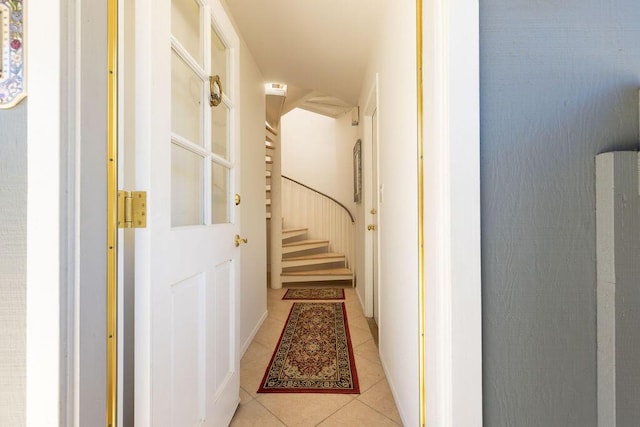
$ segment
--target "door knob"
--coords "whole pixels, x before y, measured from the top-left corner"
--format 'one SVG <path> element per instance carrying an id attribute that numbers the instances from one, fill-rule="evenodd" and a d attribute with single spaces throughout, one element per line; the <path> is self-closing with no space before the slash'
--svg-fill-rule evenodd
<path id="1" fill-rule="evenodd" d="M 235 235 L 234 239 L 234 243 L 236 247 L 238 247 L 242 244 L 244 244 L 248 243 L 248 239 L 246 238 L 242 238 L 238 235 Z"/>
<path id="2" fill-rule="evenodd" d="M 374 208 L 373 207 L 370 211 L 371 214 L 373 215 L 377 214 L 377 210 Z"/>
<path id="3" fill-rule="evenodd" d="M 377 228 L 375 224 L 370 224 L 367 226 L 367 230 L 372 231 L 376 230 Z"/>

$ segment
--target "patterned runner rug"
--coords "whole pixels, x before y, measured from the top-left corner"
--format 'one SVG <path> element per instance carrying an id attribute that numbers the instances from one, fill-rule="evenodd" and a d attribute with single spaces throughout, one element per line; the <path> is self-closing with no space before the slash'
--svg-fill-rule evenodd
<path id="1" fill-rule="evenodd" d="M 290 300 L 294 299 L 299 300 L 322 300 L 343 299 L 345 298 L 344 289 L 338 288 L 309 288 L 305 289 L 288 289 L 282 299 L 285 300 Z"/>
<path id="2" fill-rule="evenodd" d="M 328 303 L 294 303 L 277 346 L 258 390 L 259 393 L 333 393 L 356 394 L 360 393 L 344 302 L 330 302 Z"/>

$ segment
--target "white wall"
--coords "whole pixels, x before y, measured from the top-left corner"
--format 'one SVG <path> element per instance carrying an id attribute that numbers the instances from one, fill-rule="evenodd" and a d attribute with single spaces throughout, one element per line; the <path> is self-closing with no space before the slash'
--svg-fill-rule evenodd
<path id="1" fill-rule="evenodd" d="M 357 139 L 359 130 L 357 126 L 352 126 L 351 121 L 351 113 L 349 112 L 336 118 L 335 122 L 336 130 L 336 193 L 338 197 L 334 197 L 346 206 L 353 215 L 357 206 L 353 200 L 354 195 L 353 180 L 353 149 Z"/>
<path id="2" fill-rule="evenodd" d="M 357 136 L 357 127 L 351 126 L 351 118 L 350 113 L 344 114 L 335 119 L 300 109 L 294 109 L 281 118 L 281 128 L 282 174 L 298 181 L 330 196 L 344 204 L 352 213 L 355 208 L 353 201 L 353 187 L 352 152 Z"/>
<path id="3" fill-rule="evenodd" d="M 363 83 L 359 105 L 363 107 L 375 82 L 375 74 L 379 72 L 379 183 L 384 186 L 384 196 L 379 208 L 380 264 L 380 336 L 380 356 L 399 411 L 404 425 L 418 425 L 419 406 L 418 363 L 418 249 L 417 150 L 416 65 L 415 2 L 394 2 L 387 5 L 377 44 Z M 369 215 L 369 202 L 364 191 L 365 201 L 356 210 L 356 233 L 360 233 L 361 241 Z M 364 266 L 361 257 L 356 273 L 362 278 Z M 363 164 L 363 176 L 370 172 L 365 160 Z M 363 287 L 359 287 L 360 299 L 364 298 Z M 364 159 L 369 158 L 370 153 L 364 152 Z M 367 144 L 363 144 L 363 149 L 368 149 Z M 364 132 L 361 125 L 358 132 Z"/>
<path id="4" fill-rule="evenodd" d="M 241 225 L 241 235 L 248 239 L 248 244 L 242 246 L 240 290 L 240 344 L 243 351 L 247 348 L 266 315 L 266 224 L 265 213 L 264 136 L 265 102 L 264 83 L 259 70 L 243 41 L 240 51 L 240 105 L 241 135 L 241 176 L 240 193 L 242 201 L 240 205 Z"/>

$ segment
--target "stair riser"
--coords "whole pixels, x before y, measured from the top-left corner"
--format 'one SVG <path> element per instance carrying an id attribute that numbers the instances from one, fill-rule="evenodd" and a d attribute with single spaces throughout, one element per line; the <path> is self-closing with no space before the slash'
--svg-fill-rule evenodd
<path id="1" fill-rule="evenodd" d="M 328 275 L 306 276 L 291 276 L 281 275 L 281 279 L 282 283 L 306 282 L 327 281 L 342 281 L 347 280 L 352 281 L 354 276 L 350 275 Z"/>
<path id="2" fill-rule="evenodd" d="M 282 260 L 282 268 L 302 267 L 305 266 L 318 265 L 338 263 L 342 263 L 345 267 L 345 257 L 334 257 L 336 258 L 314 259 L 304 260 L 288 261 L 285 259 Z"/>
<path id="3" fill-rule="evenodd" d="M 282 249 L 282 253 L 285 254 L 300 252 L 313 249 L 324 248 L 328 247 L 328 243 L 319 243 L 315 244 L 301 245 L 287 247 L 283 247 Z"/>
<path id="4" fill-rule="evenodd" d="M 305 230 L 303 231 L 291 232 L 287 233 L 283 233 L 282 240 L 283 238 L 283 240 L 305 235 L 308 232 Z"/>

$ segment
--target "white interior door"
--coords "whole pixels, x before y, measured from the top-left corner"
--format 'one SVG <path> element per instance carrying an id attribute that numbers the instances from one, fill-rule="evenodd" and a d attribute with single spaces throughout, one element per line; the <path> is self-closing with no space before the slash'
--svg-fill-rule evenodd
<path id="1" fill-rule="evenodd" d="M 379 270 L 378 255 L 378 233 L 379 191 L 378 168 L 378 130 L 377 109 L 372 114 L 372 169 L 372 178 L 371 195 L 372 207 L 371 211 L 372 225 L 370 232 L 372 233 L 372 272 L 373 294 L 373 316 L 376 324 L 379 324 L 379 285 L 378 274 Z"/>
<path id="2" fill-rule="evenodd" d="M 239 232 L 239 213 L 233 203 L 240 159 L 237 144 L 238 111 L 236 104 L 238 96 L 238 37 L 218 0 L 136 0 L 136 190 L 147 190 L 148 228 L 136 231 L 136 354 L 135 412 L 136 426 L 221 426 L 229 422 L 239 402 L 238 291 L 240 249 L 233 243 Z M 221 102 L 216 106 L 209 105 L 211 92 Z M 210 85 L 210 76 L 218 75 L 221 85 Z"/>

